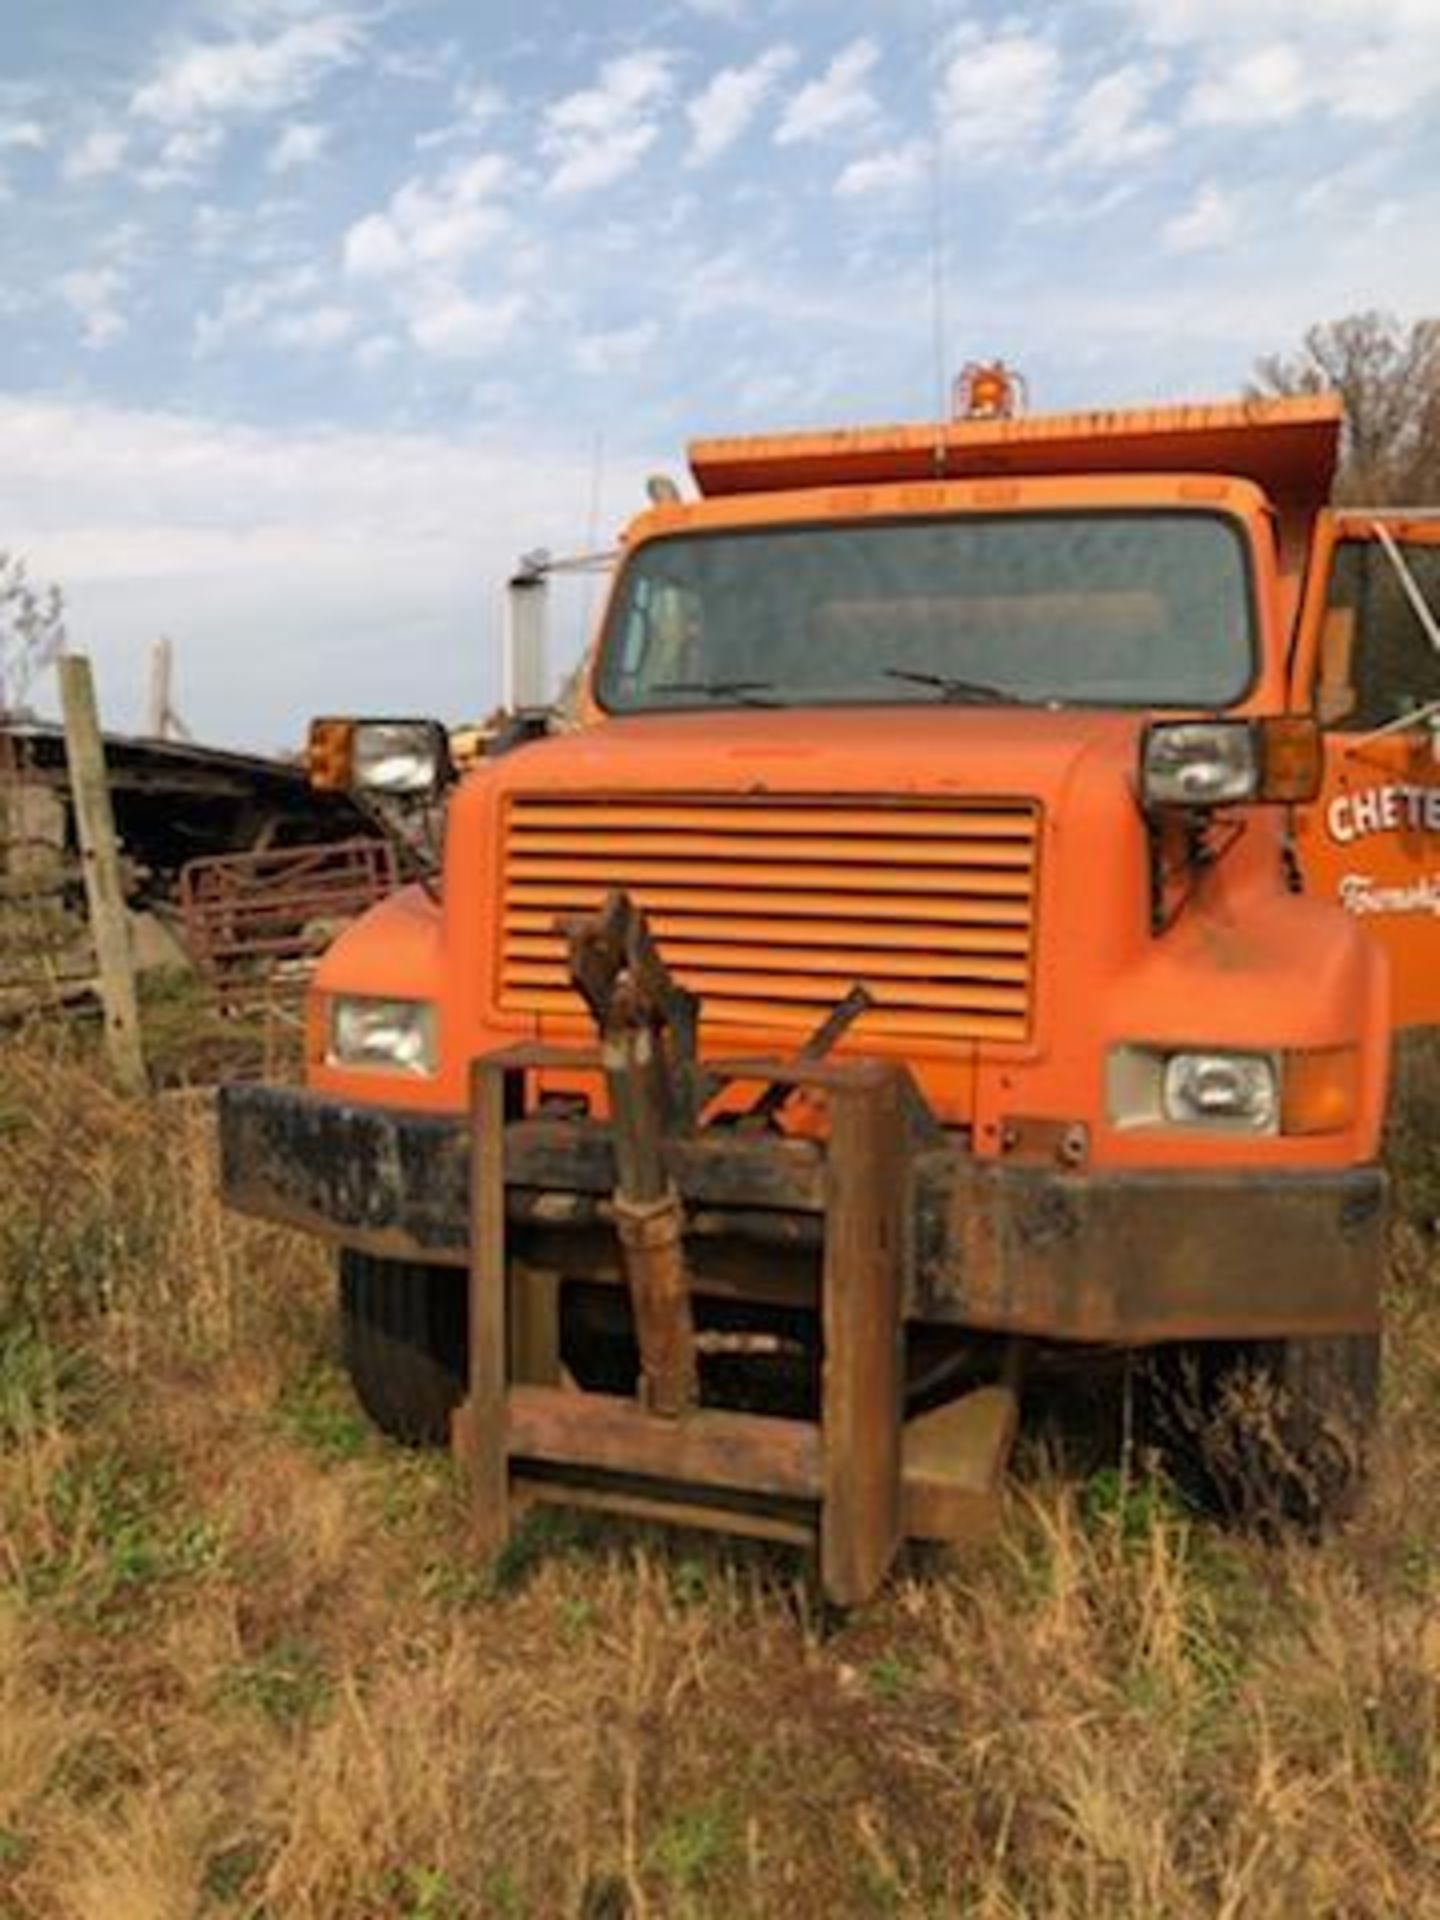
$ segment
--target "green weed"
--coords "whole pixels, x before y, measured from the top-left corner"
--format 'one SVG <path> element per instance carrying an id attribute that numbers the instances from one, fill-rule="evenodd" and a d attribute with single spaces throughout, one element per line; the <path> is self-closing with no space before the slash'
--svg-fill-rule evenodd
<path id="1" fill-rule="evenodd" d="M 1088 1532 L 1112 1534 L 1130 1547 L 1146 1542 L 1156 1526 L 1173 1525 L 1187 1517 L 1184 1504 L 1174 1487 L 1160 1475 L 1127 1473 L 1116 1467 L 1104 1467 L 1092 1473 L 1080 1488 L 1079 1511 Z"/>
<path id="2" fill-rule="evenodd" d="M 399 1878 L 398 1893 L 403 1902 L 402 1912 L 405 1920 L 462 1920 L 463 1910 L 445 1873 L 433 1866 L 406 1870 Z"/>
<path id="3" fill-rule="evenodd" d="M 481 1886 L 487 1912 L 497 1920 L 523 1920 L 526 1910 L 524 1901 L 518 1889 L 513 1875 L 508 1868 L 502 1866 L 487 1873 Z"/>
<path id="4" fill-rule="evenodd" d="M 333 1695 L 333 1684 L 316 1650 L 302 1640 L 287 1638 L 275 1642 L 254 1660 L 232 1669 L 222 1684 L 221 1695 L 226 1702 L 254 1708 L 275 1725 L 285 1729 L 298 1728 L 322 1716 Z"/>
<path id="5" fill-rule="evenodd" d="M 373 1431 L 354 1405 L 339 1375 L 328 1370 L 312 1372 L 292 1387 L 282 1398 L 279 1413 L 281 1425 L 287 1434 L 328 1462 L 341 1462 L 358 1459 L 377 1445 Z"/>
<path id="6" fill-rule="evenodd" d="M 892 1651 L 881 1655 L 869 1662 L 865 1670 L 867 1680 L 872 1690 L 882 1698 L 897 1699 L 907 1692 L 915 1683 L 917 1675 L 914 1665 L 901 1653 Z"/>
<path id="7" fill-rule="evenodd" d="M 137 1460 L 109 1449 L 67 1462 L 52 1478 L 45 1497 L 47 1542 L 20 1564 L 20 1587 L 31 1598 L 55 1600 L 64 1610 L 106 1630 L 119 1630 L 158 1588 L 207 1574 L 223 1560 L 223 1535 L 210 1519 L 184 1510 L 174 1472 L 162 1462 Z"/>
<path id="8" fill-rule="evenodd" d="M 260 1871 L 265 1859 L 265 1848 L 258 1840 L 246 1839 L 223 1848 L 211 1855 L 204 1867 L 201 1884 L 202 1896 L 210 1902 L 232 1903 L 241 1897 Z"/>
<path id="9" fill-rule="evenodd" d="M 33 1853 L 33 1844 L 27 1835 L 6 1827 L 0 1827 L 0 1872 L 23 1867 Z"/>
<path id="10" fill-rule="evenodd" d="M 713 1799 L 676 1811 L 657 1831 L 646 1852 L 645 1863 L 674 1893 L 693 1894 L 724 1870 L 738 1849 L 733 1813 L 725 1802 Z"/>

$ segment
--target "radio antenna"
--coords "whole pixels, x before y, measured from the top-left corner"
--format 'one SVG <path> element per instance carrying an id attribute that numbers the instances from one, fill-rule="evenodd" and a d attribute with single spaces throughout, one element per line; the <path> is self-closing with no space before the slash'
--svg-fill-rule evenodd
<path id="1" fill-rule="evenodd" d="M 931 57 L 932 77 L 930 107 L 931 185 L 930 240 L 931 298 L 936 406 L 935 419 L 944 421 L 947 411 L 949 383 L 947 372 L 948 328 L 946 308 L 947 283 L 946 248 L 948 221 L 948 186 L 940 96 L 939 75 L 942 28 L 941 0 L 931 0 Z"/>

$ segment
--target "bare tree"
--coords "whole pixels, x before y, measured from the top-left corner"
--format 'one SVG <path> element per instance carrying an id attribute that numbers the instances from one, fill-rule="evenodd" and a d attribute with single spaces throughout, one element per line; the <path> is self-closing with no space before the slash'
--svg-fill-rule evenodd
<path id="1" fill-rule="evenodd" d="M 37 674 L 64 652 L 66 637 L 64 601 L 58 586 L 41 586 L 31 581 L 24 560 L 0 549 L 0 716 L 11 716 L 24 711 L 25 697 Z"/>
<path id="2" fill-rule="evenodd" d="M 1345 404 L 1346 424 L 1336 498 L 1353 504 L 1440 504 L 1440 319 L 1420 319 L 1407 327 L 1393 316 L 1371 310 L 1309 328 L 1298 353 L 1267 356 L 1258 362 L 1250 393 L 1259 396 L 1339 391 Z"/>

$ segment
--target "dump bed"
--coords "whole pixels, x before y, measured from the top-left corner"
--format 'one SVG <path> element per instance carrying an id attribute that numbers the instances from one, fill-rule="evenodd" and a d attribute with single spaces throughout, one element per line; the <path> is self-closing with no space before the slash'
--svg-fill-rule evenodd
<path id="1" fill-rule="evenodd" d="M 1328 498 L 1337 451 L 1342 411 L 1337 396 L 1322 395 L 1235 403 L 945 422 L 694 441 L 688 453 L 698 488 L 706 497 L 834 485 L 900 483 L 939 479 L 1170 472 L 1232 475 L 1251 479 L 1289 513 L 1311 514 Z"/>

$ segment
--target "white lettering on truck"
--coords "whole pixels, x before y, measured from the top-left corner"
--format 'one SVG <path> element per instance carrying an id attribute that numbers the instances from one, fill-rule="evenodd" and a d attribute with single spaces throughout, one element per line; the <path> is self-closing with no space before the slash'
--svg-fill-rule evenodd
<path id="1" fill-rule="evenodd" d="M 1326 819 L 1331 838 L 1343 845 L 1371 835 L 1404 830 L 1440 833 L 1440 786 L 1396 783 L 1338 795 L 1328 805 Z"/>
<path id="2" fill-rule="evenodd" d="M 1428 875 L 1411 882 L 1396 884 L 1382 883 L 1371 875 L 1350 873 L 1342 876 L 1339 882 L 1339 896 L 1342 905 L 1356 915 L 1427 914 L 1440 917 L 1440 875 Z"/>

